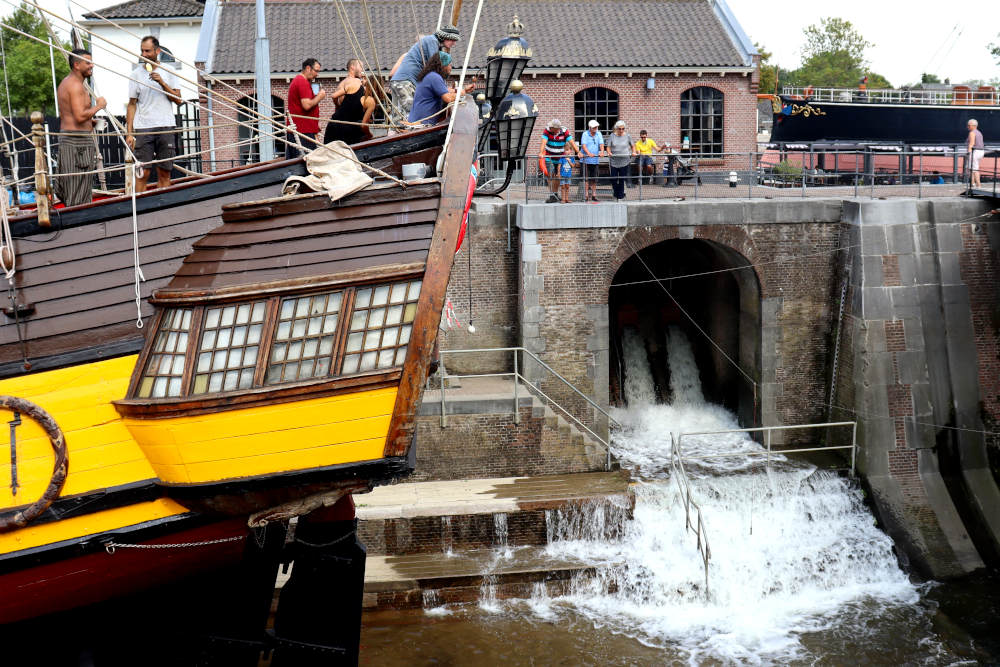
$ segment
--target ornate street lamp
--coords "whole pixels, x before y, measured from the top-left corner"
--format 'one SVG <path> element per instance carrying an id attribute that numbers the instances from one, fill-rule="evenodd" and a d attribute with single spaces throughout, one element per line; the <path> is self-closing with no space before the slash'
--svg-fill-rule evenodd
<path id="1" fill-rule="evenodd" d="M 523 71 L 527 63 L 532 57 L 532 51 L 525 40 L 521 36 L 525 27 L 519 22 L 517 15 L 513 15 L 513 21 L 507 26 L 508 36 L 500 40 L 493 49 L 488 52 L 485 76 L 485 95 L 490 104 L 495 108 L 506 95 L 510 86 L 514 80 L 520 80 Z"/>
<path id="2" fill-rule="evenodd" d="M 509 87 L 511 91 L 500 104 L 496 112 L 496 122 L 499 145 L 499 153 L 501 160 L 511 163 L 523 158 L 527 152 L 532 130 L 538 115 L 538 108 L 530 97 L 522 92 L 523 86 L 521 80 L 514 80 Z"/>
<path id="3" fill-rule="evenodd" d="M 499 150 L 499 163 L 507 166 L 505 180 L 499 188 L 480 194 L 499 194 L 508 186 L 518 162 L 524 158 L 538 113 L 537 107 L 530 97 L 522 92 L 523 85 L 519 78 L 533 53 L 521 36 L 524 28 L 516 15 L 508 26 L 508 36 L 501 40 L 489 51 L 485 76 L 485 93 L 479 98 L 481 123 L 478 146 L 480 152 L 489 152 L 491 138 L 497 142 Z"/>

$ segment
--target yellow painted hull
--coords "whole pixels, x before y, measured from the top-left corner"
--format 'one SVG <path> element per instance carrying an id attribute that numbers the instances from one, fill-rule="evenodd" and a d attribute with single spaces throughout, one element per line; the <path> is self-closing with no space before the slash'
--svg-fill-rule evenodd
<path id="1" fill-rule="evenodd" d="M 125 394 L 136 356 L 129 356 L 74 367 L 7 379 L 0 381 L 0 394 L 20 397 L 39 405 L 55 419 L 66 439 L 70 471 L 59 497 L 83 495 L 93 491 L 121 486 L 155 478 L 153 469 L 111 403 Z M 12 470 L 10 465 L 0 465 L 0 512 L 31 503 L 42 495 L 52 475 L 54 455 L 47 435 L 35 421 L 24 418 L 15 431 L 17 446 L 17 478 L 19 485 L 16 496 L 11 489 Z M 10 412 L 3 414 L 10 420 Z"/>
<path id="2" fill-rule="evenodd" d="M 134 485 L 199 485 L 303 471 L 381 459 L 397 390 L 385 388 L 195 416 L 144 420 L 121 417 L 112 402 L 125 396 L 137 356 L 128 356 L 0 381 L 0 394 L 20 397 L 37 404 L 53 417 L 65 436 L 68 455 L 68 476 L 56 502 L 68 498 L 94 496 Z M 70 518 L 34 522 L 25 527 L 0 534 L 0 555 L 86 538 L 190 513 L 187 509 L 153 489 L 143 499 L 96 511 L 80 511 Z M 22 423 L 15 428 L 18 492 L 12 492 L 12 466 L 0 464 L 0 513 L 7 513 L 32 503 L 43 494 L 52 476 L 54 456 L 48 436 L 38 424 L 22 415 Z M 0 447 L 1 460 L 6 463 L 8 447 Z"/>
<path id="3" fill-rule="evenodd" d="M 396 387 L 371 390 L 194 416 L 141 419 L 125 418 L 125 424 L 161 481 L 167 484 L 207 484 L 381 459 L 397 392 Z"/>

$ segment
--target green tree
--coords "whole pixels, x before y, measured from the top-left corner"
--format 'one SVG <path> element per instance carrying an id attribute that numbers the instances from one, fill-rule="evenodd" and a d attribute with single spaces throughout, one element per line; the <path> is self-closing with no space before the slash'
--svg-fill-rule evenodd
<path id="1" fill-rule="evenodd" d="M 941 79 L 937 75 L 929 73 L 922 73 L 920 84 L 941 84 Z"/>
<path id="2" fill-rule="evenodd" d="M 759 66 L 760 75 L 759 80 L 759 92 L 769 94 L 775 92 L 775 88 L 778 81 L 778 69 L 777 65 L 770 65 L 770 58 L 774 55 L 758 43 L 754 43 L 760 57 Z"/>
<path id="3" fill-rule="evenodd" d="M 3 62 L 7 85 L 0 89 L 0 108 L 6 113 L 8 101 L 7 94 L 8 88 L 10 93 L 10 106 L 13 113 L 26 115 L 35 109 L 50 114 L 54 113 L 55 107 L 48 48 L 47 44 L 39 43 L 4 26 L 2 30 L 4 47 Z M 4 19 L 4 23 L 48 42 L 48 34 L 43 22 L 29 5 L 23 3 L 14 13 Z M 64 54 L 55 49 L 53 53 L 57 81 L 69 74 L 68 60 Z M 68 49 L 70 45 L 63 43 L 57 45 Z"/>
<path id="4" fill-rule="evenodd" d="M 856 87 L 863 77 L 868 77 L 867 88 L 888 88 L 892 86 L 885 77 L 871 71 L 864 57 L 865 50 L 872 45 L 849 22 L 839 18 L 822 18 L 819 25 L 811 25 L 804 30 L 806 42 L 802 49 L 803 60 L 800 68 L 790 73 L 786 82 L 790 85 L 801 87 L 807 86 L 822 87 Z"/>
<path id="5" fill-rule="evenodd" d="M 865 50 L 872 45 L 857 31 L 849 21 L 835 17 L 821 18 L 819 25 L 810 25 L 804 31 L 806 42 L 802 50 L 803 61 L 808 61 L 817 56 L 840 52 L 845 52 L 848 58 L 860 68 L 865 64 L 864 57 Z"/>
<path id="6" fill-rule="evenodd" d="M 995 44 L 991 43 L 988 47 L 992 55 L 997 59 L 997 63 L 1000 64 L 1000 42 Z M 998 38 L 1000 38 L 1000 34 L 998 34 Z"/>

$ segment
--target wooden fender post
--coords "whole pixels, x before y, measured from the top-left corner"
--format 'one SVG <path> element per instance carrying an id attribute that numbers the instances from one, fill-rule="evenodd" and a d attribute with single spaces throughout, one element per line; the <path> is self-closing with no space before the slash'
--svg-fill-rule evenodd
<path id="1" fill-rule="evenodd" d="M 127 196 L 131 196 L 134 190 L 135 184 L 135 175 L 133 155 L 131 151 L 126 151 L 125 159 L 124 184 L 124 194 Z"/>
<path id="2" fill-rule="evenodd" d="M 40 227 L 50 227 L 50 219 L 49 198 L 51 193 L 50 182 L 47 171 L 47 163 L 44 150 L 45 142 L 43 122 L 45 118 L 41 112 L 37 111 L 31 114 L 30 119 L 32 123 L 31 131 L 35 150 L 35 183 L 37 214 L 37 221 Z"/>

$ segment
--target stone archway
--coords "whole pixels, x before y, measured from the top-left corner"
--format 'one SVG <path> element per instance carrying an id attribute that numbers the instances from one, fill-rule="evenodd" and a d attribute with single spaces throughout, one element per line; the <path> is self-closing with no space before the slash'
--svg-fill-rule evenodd
<path id="1" fill-rule="evenodd" d="M 744 425 L 754 425 L 760 416 L 754 384 L 760 380 L 761 332 L 761 290 L 757 274 L 746 257 L 727 243 L 704 238 L 677 238 L 625 238 L 620 248 L 608 296 L 610 338 L 609 373 L 611 401 L 620 403 L 624 369 L 622 365 L 622 333 L 625 327 L 635 327 L 642 336 L 653 373 L 659 401 L 669 400 L 669 374 L 664 340 L 666 328 L 672 325 L 680 327 L 691 342 L 700 373 L 703 392 L 708 401 L 720 404 L 736 413 Z"/>

